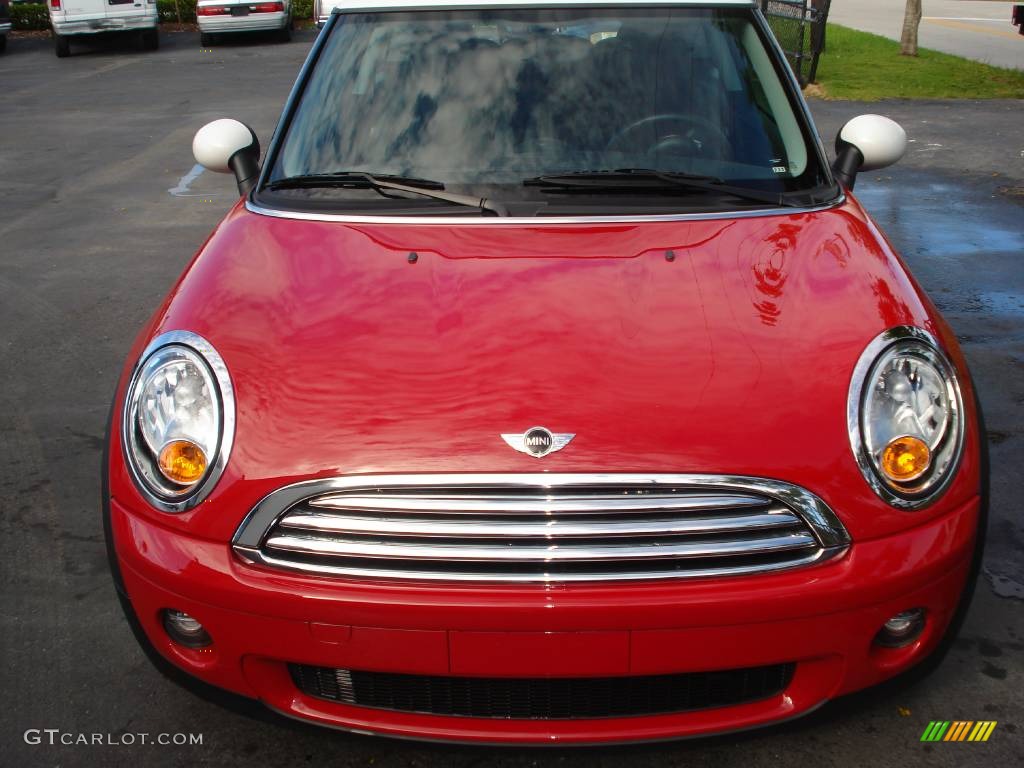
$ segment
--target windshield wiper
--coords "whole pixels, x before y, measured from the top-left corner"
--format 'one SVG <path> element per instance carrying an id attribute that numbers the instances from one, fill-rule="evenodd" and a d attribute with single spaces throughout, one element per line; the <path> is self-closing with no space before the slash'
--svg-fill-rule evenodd
<path id="1" fill-rule="evenodd" d="M 781 194 L 766 192 L 746 187 L 730 185 L 716 177 L 639 168 L 589 171 L 544 175 L 523 180 L 524 186 L 536 186 L 564 193 L 620 192 L 671 187 L 727 194 L 741 199 L 772 204 L 783 207 L 793 207 L 799 204 L 788 200 Z"/>
<path id="2" fill-rule="evenodd" d="M 498 216 L 508 216 L 509 212 L 506 206 L 494 200 L 445 192 L 443 183 L 431 180 L 390 175 L 376 175 L 355 171 L 331 173 L 302 175 L 287 177 L 266 184 L 265 188 L 270 190 L 326 188 L 371 188 L 386 197 L 395 198 L 386 191 L 396 191 L 415 194 L 459 205 L 471 207 L 491 212 Z"/>

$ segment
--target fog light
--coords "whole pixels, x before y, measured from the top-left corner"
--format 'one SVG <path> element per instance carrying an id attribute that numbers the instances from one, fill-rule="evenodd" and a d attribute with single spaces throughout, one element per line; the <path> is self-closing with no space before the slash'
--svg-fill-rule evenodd
<path id="1" fill-rule="evenodd" d="M 165 609 L 163 613 L 163 624 L 166 632 L 175 642 L 189 648 L 202 648 L 212 644 L 212 639 L 203 626 L 195 619 L 188 614 L 177 610 Z"/>
<path id="2" fill-rule="evenodd" d="M 875 638 L 876 643 L 884 647 L 902 647 L 917 639 L 925 625 L 925 610 L 921 608 L 916 608 L 898 613 L 885 622 Z"/>

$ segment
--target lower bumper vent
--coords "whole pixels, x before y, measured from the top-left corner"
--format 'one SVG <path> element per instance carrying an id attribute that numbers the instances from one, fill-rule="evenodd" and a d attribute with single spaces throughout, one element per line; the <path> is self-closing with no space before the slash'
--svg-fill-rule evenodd
<path id="1" fill-rule="evenodd" d="M 652 676 L 591 678 L 489 678 L 428 676 L 371 672 L 293 664 L 288 666 L 296 686 L 307 695 L 355 706 L 459 717 L 517 719 L 581 719 L 654 715 L 737 705 L 776 696 L 785 690 L 793 676 L 796 664 L 788 663 L 740 669 Z"/>

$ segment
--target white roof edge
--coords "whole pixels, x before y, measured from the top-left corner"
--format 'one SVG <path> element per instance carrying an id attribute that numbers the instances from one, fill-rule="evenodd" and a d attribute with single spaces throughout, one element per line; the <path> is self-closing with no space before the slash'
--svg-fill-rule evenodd
<path id="1" fill-rule="evenodd" d="M 757 5 L 757 0 L 333 0 L 326 0 L 324 6 L 326 11 L 333 4 L 335 12 L 390 11 L 413 10 L 455 10 L 465 8 L 516 8 L 599 7 L 630 7 L 685 6 L 727 7 L 751 7 Z"/>

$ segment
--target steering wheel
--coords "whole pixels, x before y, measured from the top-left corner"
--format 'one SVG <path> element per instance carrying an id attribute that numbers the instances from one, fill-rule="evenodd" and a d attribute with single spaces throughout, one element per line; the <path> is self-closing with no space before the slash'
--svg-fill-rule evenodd
<path id="1" fill-rule="evenodd" d="M 719 125 L 700 115 L 676 113 L 665 113 L 646 117 L 636 121 L 617 132 L 606 145 L 605 150 L 620 151 L 629 146 L 628 139 L 632 139 L 637 133 L 659 123 L 675 123 L 682 129 L 661 137 L 644 151 L 648 154 L 672 147 L 688 147 L 692 150 L 689 154 L 705 155 L 708 143 L 720 152 L 728 143 L 728 137 Z"/>

